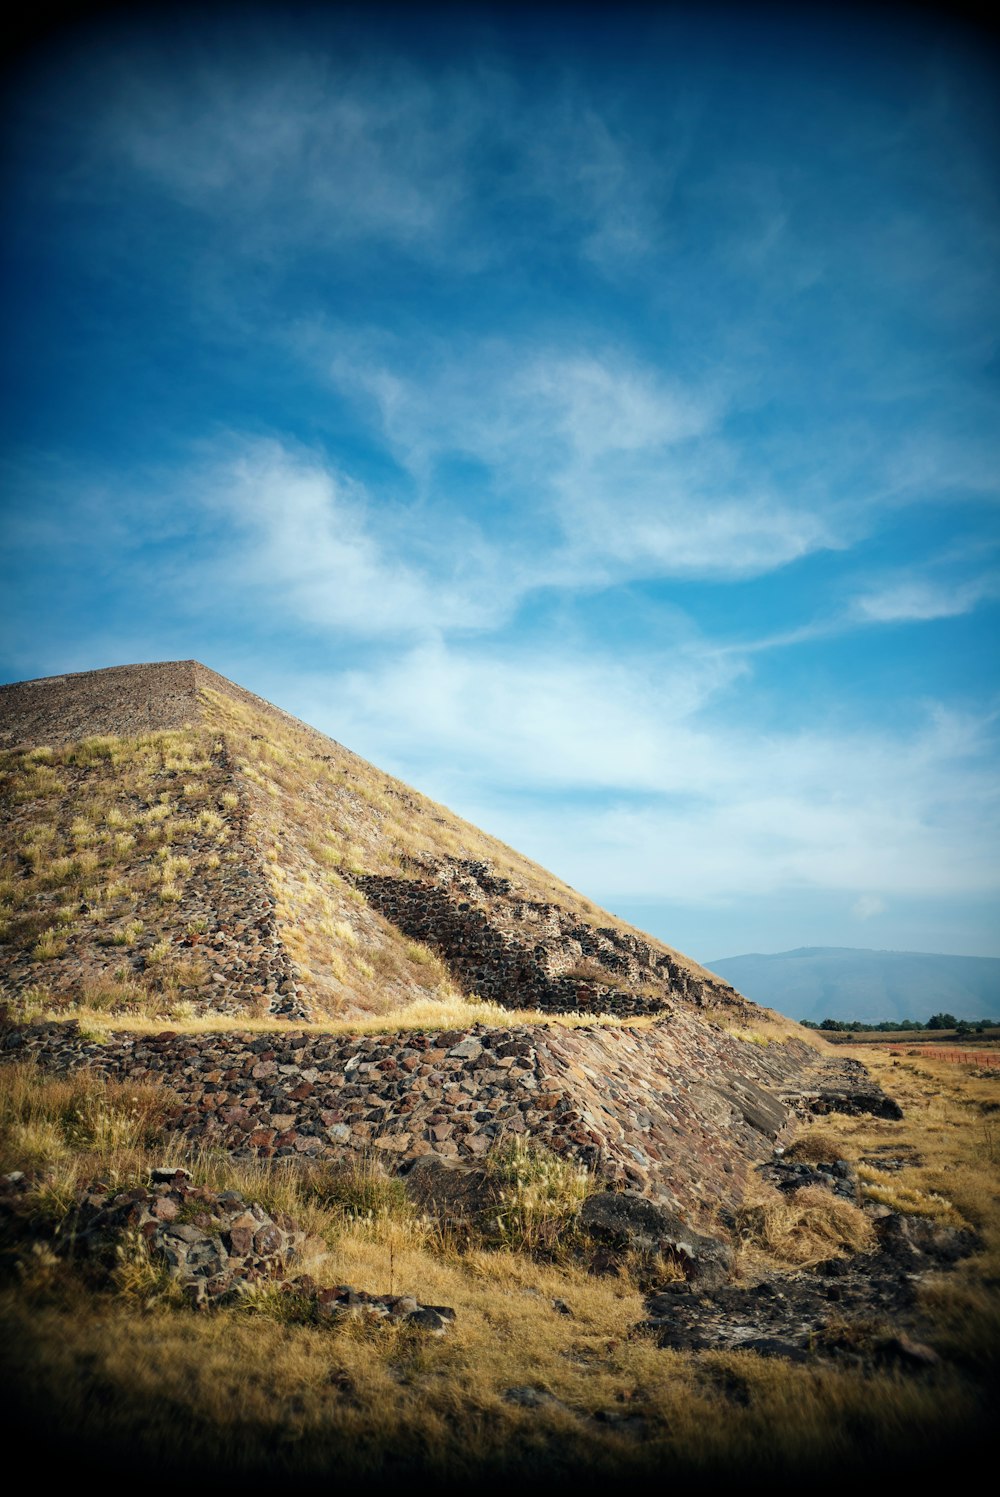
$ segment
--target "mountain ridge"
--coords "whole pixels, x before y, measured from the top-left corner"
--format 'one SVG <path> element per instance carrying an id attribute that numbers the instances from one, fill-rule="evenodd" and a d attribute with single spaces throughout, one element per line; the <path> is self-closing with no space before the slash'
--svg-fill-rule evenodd
<path id="1" fill-rule="evenodd" d="M 968 1020 L 995 1018 L 1000 1011 L 1000 958 L 846 947 L 802 947 L 775 954 L 751 953 L 707 962 L 708 969 L 730 982 L 753 1001 L 762 1002 L 791 1018 L 816 1022 L 825 1018 L 868 1023 L 914 1020 L 925 1021 L 937 1012 L 949 1012 Z"/>
<path id="2" fill-rule="evenodd" d="M 717 961 L 732 961 L 750 958 L 773 960 L 794 957 L 800 957 L 843 953 L 870 956 L 889 956 L 930 957 L 946 959 L 995 961 L 1000 957 L 910 950 L 906 948 L 863 948 L 843 946 L 804 946 L 780 952 L 745 952 L 707 962 L 706 966 L 711 970 Z"/>

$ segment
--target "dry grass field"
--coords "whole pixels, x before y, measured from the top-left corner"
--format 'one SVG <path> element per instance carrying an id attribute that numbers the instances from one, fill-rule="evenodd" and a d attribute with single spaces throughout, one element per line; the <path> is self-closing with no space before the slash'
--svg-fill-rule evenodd
<path id="1" fill-rule="evenodd" d="M 985 1437 L 995 1396 L 1000 1324 L 1000 1078 L 921 1060 L 866 1053 L 865 1058 L 907 1113 L 902 1122 L 832 1116 L 805 1128 L 793 1154 L 860 1159 L 883 1149 L 914 1162 L 892 1173 L 861 1165 L 865 1194 L 873 1201 L 976 1229 L 983 1249 L 946 1275 L 933 1275 L 918 1286 L 938 1364 L 913 1372 L 792 1363 L 747 1352 L 672 1353 L 633 1328 L 644 1317 L 641 1284 L 626 1262 L 610 1275 L 589 1272 L 573 1223 L 589 1181 L 575 1169 L 527 1149 L 493 1162 L 504 1191 L 496 1222 L 458 1233 L 421 1217 L 398 1182 L 369 1165 L 299 1169 L 184 1152 L 159 1133 L 163 1098 L 153 1089 L 103 1085 L 85 1074 L 61 1080 L 20 1064 L 0 1067 L 1 1170 L 26 1172 L 26 1216 L 5 1218 L 0 1299 L 8 1415 L 53 1461 L 96 1462 L 103 1473 L 173 1473 L 202 1481 L 270 1476 L 284 1485 L 332 1476 L 376 1486 L 423 1472 L 444 1488 L 491 1482 L 604 1484 L 624 1475 L 656 1481 L 682 1476 L 778 1479 L 791 1473 L 859 1479 L 866 1473 L 922 1470 Z M 94 1284 L 84 1267 L 54 1248 L 76 1188 L 95 1178 L 124 1187 L 165 1161 L 185 1163 L 197 1179 L 291 1212 L 313 1235 L 307 1268 L 320 1282 L 402 1293 L 455 1307 L 455 1327 L 440 1339 L 404 1325 L 319 1325 L 302 1316 L 293 1297 L 265 1291 L 240 1306 L 198 1314 L 180 1301 L 159 1267 L 137 1250 L 122 1256 L 109 1282 Z M 812 1191 L 780 1202 L 761 1185 L 740 1215 L 738 1269 L 748 1279 L 793 1272 L 805 1262 L 871 1247 L 870 1223 L 852 1206 L 842 1219 Z M 512 1401 L 511 1389 L 533 1389 L 534 1407 Z"/>

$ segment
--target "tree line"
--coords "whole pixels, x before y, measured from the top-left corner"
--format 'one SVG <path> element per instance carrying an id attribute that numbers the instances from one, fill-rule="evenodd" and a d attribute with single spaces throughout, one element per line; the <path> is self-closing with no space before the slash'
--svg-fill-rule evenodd
<path id="1" fill-rule="evenodd" d="M 818 1023 L 807 1019 L 800 1021 L 803 1027 L 827 1031 L 848 1032 L 901 1032 L 953 1030 L 960 1034 L 982 1033 L 986 1030 L 1000 1027 L 1000 1020 L 990 1019 L 969 1020 L 959 1019 L 949 1013 L 940 1013 L 931 1016 L 927 1021 L 910 1020 L 894 1021 L 882 1021 L 873 1024 L 825 1018 Z"/>

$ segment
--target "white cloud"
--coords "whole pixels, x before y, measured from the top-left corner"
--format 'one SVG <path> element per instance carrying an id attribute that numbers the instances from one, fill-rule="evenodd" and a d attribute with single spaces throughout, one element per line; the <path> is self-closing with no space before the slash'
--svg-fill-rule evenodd
<path id="1" fill-rule="evenodd" d="M 835 726 L 824 732 L 795 729 L 765 735 L 747 730 L 724 707 L 733 672 L 695 646 L 641 659 L 555 651 L 550 656 L 437 643 L 383 661 L 366 672 L 345 672 L 314 693 L 309 712 L 322 727 L 546 864 L 575 886 L 612 895 L 708 902 L 739 896 L 741 891 L 778 897 L 783 890 L 867 891 L 867 899 L 980 893 L 997 887 L 998 804 L 990 766 L 993 727 L 989 720 L 934 709 L 896 732 Z"/>
<path id="2" fill-rule="evenodd" d="M 725 435 L 726 402 L 719 386 L 688 387 L 616 349 L 593 351 L 499 342 L 453 349 L 420 348 L 419 373 L 409 373 L 410 352 L 386 337 L 342 337 L 314 329 L 296 332 L 300 347 L 314 360 L 328 342 L 336 348 L 326 367 L 340 392 L 367 405 L 397 459 L 426 490 L 434 490 L 437 459 L 457 452 L 484 464 L 493 492 L 503 497 L 509 512 L 536 528 L 541 520 L 559 529 L 543 556 L 533 545 L 530 571 L 535 585 L 567 583 L 585 588 L 644 578 L 753 576 L 768 572 L 815 550 L 844 544 L 834 505 L 816 492 L 815 480 L 795 499 L 781 497 L 767 474 L 746 473 Z"/>
<path id="3" fill-rule="evenodd" d="M 689 390 L 620 355 L 563 355 L 558 352 L 536 356 L 513 383 L 513 397 L 542 410 L 547 430 L 561 431 L 576 462 L 588 464 L 612 454 L 662 450 L 685 439 L 701 435 L 718 422 L 710 397 Z"/>
<path id="4" fill-rule="evenodd" d="M 363 487 L 333 469 L 314 453 L 293 450 L 275 440 L 234 440 L 232 454 L 207 464 L 198 480 L 204 504 L 227 517 L 225 586 L 245 594 L 249 589 L 275 603 L 298 620 L 357 635 L 412 634 L 458 628 L 481 628 L 499 621 L 507 606 L 508 596 L 501 587 L 487 588 L 476 560 L 470 576 L 465 551 L 428 560 L 418 520 L 401 507 L 394 511 L 385 501 L 375 507 Z"/>
<path id="5" fill-rule="evenodd" d="M 876 896 L 864 895 L 858 898 L 852 906 L 852 913 L 861 920 L 867 920 L 886 912 L 887 906 L 884 900 Z"/>
<path id="6" fill-rule="evenodd" d="M 694 714 L 738 674 L 740 667 L 682 647 L 637 662 L 555 648 L 549 654 L 527 646 L 503 654 L 489 647 L 450 647 L 440 640 L 394 656 L 372 671 L 350 672 L 337 679 L 337 716 L 370 743 L 375 736 L 394 753 L 431 767 L 442 762 L 463 768 L 488 784 L 537 788 L 640 788 L 654 792 L 665 786 L 695 794 L 705 784 L 699 761 L 708 743 L 693 721 Z"/>
<path id="7" fill-rule="evenodd" d="M 1000 596 L 1000 576 L 984 575 L 980 577 L 959 582 L 944 582 L 920 576 L 907 576 L 888 581 L 854 599 L 850 610 L 853 617 L 863 622 L 886 623 L 929 620 L 958 616 L 971 611 L 982 601 Z"/>

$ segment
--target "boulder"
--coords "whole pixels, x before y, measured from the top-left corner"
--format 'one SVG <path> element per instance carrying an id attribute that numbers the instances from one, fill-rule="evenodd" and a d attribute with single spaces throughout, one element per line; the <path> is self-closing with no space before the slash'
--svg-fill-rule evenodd
<path id="1" fill-rule="evenodd" d="M 499 1186 L 480 1165 L 430 1152 L 415 1158 L 403 1177 L 408 1195 L 422 1211 L 442 1222 L 474 1221 L 486 1213 L 494 1213 L 499 1200 Z"/>
<path id="2" fill-rule="evenodd" d="M 715 1288 L 727 1282 L 731 1274 L 733 1257 L 731 1248 L 721 1240 L 698 1232 L 686 1225 L 674 1214 L 650 1199 L 631 1192 L 606 1191 L 589 1196 L 581 1209 L 580 1224 L 585 1232 L 597 1242 L 616 1249 L 669 1256 L 679 1263 L 687 1279 L 693 1280 L 705 1288 Z"/>
<path id="3" fill-rule="evenodd" d="M 940 1223 L 931 1218 L 911 1214 L 893 1213 L 878 1223 L 877 1229 L 882 1252 L 903 1266 L 910 1267 L 918 1271 L 933 1264 L 952 1264 L 975 1251 L 981 1242 L 974 1232 Z"/>

